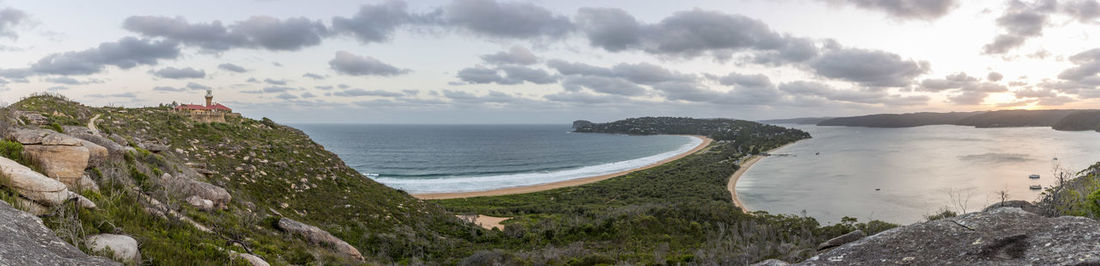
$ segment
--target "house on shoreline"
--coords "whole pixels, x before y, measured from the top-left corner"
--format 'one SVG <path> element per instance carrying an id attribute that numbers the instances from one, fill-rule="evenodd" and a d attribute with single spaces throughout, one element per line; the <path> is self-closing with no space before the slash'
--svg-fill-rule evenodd
<path id="1" fill-rule="evenodd" d="M 225 116 L 240 117 L 240 113 L 233 113 L 231 108 L 225 106 L 219 103 L 213 102 L 212 90 L 207 90 L 207 94 L 205 96 L 205 105 L 185 104 L 179 105 L 173 108 L 176 111 L 190 116 L 192 120 L 208 123 L 213 122 L 226 123 Z"/>

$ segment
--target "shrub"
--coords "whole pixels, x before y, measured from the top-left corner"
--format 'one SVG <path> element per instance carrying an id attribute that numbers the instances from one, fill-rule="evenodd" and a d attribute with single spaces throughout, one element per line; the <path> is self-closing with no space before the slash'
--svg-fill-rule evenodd
<path id="1" fill-rule="evenodd" d="M 5 157 L 24 165 L 30 165 L 28 159 L 23 154 L 23 148 L 22 144 L 17 142 L 4 140 L 0 140 L 0 156 Z"/>
<path id="2" fill-rule="evenodd" d="M 64 129 L 61 126 L 61 125 L 55 122 L 49 125 L 50 129 L 51 129 L 59 133 L 64 133 Z"/>
<path id="3" fill-rule="evenodd" d="M 1090 212 L 1096 217 L 1100 217 L 1100 190 L 1096 190 L 1087 196 L 1087 205 Z"/>
<path id="4" fill-rule="evenodd" d="M 932 221 L 947 218 L 956 217 L 957 215 L 958 214 L 954 212 L 945 208 L 946 209 L 942 209 L 940 213 L 935 214 L 928 216 L 925 217 L 927 221 Z"/>

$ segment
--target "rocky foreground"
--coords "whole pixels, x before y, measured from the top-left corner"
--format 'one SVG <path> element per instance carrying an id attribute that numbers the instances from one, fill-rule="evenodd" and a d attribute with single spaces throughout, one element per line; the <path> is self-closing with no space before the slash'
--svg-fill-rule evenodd
<path id="1" fill-rule="evenodd" d="M 1100 223 L 1090 218 L 1070 216 L 1046 217 L 1015 207 L 999 207 L 949 218 L 903 226 L 835 247 L 804 261 L 799 265 L 873 265 L 896 264 L 931 265 L 959 264 L 966 265 L 1100 265 Z"/>

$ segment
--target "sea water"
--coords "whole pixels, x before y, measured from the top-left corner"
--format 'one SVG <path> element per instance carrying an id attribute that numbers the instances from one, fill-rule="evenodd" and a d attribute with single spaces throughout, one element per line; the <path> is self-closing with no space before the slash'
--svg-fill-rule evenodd
<path id="1" fill-rule="evenodd" d="M 608 174 L 646 166 L 688 151 L 702 142 L 698 138 L 683 136 L 633 136 L 609 134 L 573 133 L 569 125 L 358 125 L 336 124 L 300 124 L 294 126 L 303 130 L 314 140 L 336 154 L 354 169 L 383 184 L 415 194 L 428 193 L 467 192 L 543 184 Z"/>
<path id="2" fill-rule="evenodd" d="M 742 201 L 750 210 L 761 210 L 779 214 L 807 215 L 833 224 L 846 215 L 863 221 L 876 219 L 905 224 L 923 220 L 925 216 L 946 209 L 954 211 L 979 211 L 986 206 L 1001 201 L 1001 191 L 1005 192 L 1007 199 L 1036 200 L 1042 191 L 1028 189 L 1032 185 L 1050 186 L 1057 183 L 1056 171 L 1078 172 L 1100 160 L 1100 133 L 1092 131 L 1068 132 L 1039 127 L 1017 128 L 977 128 L 961 126 L 930 126 L 902 128 L 824 127 L 801 125 L 780 125 L 804 130 L 814 136 L 773 152 L 790 155 L 768 157 L 755 164 L 740 178 L 736 190 Z M 1039 180 L 1028 179 L 1031 174 L 1041 175 Z"/>

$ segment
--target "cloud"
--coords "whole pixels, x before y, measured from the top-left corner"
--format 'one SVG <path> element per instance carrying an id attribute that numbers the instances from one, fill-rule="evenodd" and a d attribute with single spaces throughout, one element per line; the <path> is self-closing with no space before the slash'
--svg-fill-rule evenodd
<path id="1" fill-rule="evenodd" d="M 987 79 L 988 81 L 997 82 L 1003 79 L 1004 76 L 1000 73 L 996 72 L 991 72 L 987 75 Z"/>
<path id="2" fill-rule="evenodd" d="M 126 19 L 123 23 L 123 28 L 147 37 L 161 37 L 188 45 L 196 46 L 209 51 L 223 51 L 235 48 L 259 48 L 278 51 L 294 51 L 305 47 L 319 45 L 323 37 L 329 36 L 328 30 L 324 24 L 304 17 L 281 19 L 264 16 L 255 16 L 248 19 L 236 22 L 229 26 L 223 26 L 221 22 L 216 20 L 209 23 L 189 23 L 184 17 L 133 16 Z"/>
<path id="3" fill-rule="evenodd" d="M 276 80 L 268 78 L 267 78 L 262 81 L 265 83 L 275 85 L 286 85 L 288 82 L 285 80 Z"/>
<path id="4" fill-rule="evenodd" d="M 632 82 L 619 78 L 596 76 L 589 76 L 573 75 L 565 78 L 562 82 L 562 87 L 568 91 L 579 91 L 583 88 L 587 88 L 597 92 L 616 95 L 631 96 L 639 96 L 647 93 L 647 89 Z"/>
<path id="5" fill-rule="evenodd" d="M 20 10 L 8 7 L 0 9 L 0 37 L 5 37 L 13 39 L 17 39 L 18 35 L 12 27 L 22 24 L 27 20 L 27 14 Z"/>
<path id="6" fill-rule="evenodd" d="M 88 75 L 102 72 L 108 66 L 114 66 L 123 69 L 129 69 L 139 65 L 156 65 L 160 60 L 177 58 L 180 53 L 178 44 L 172 41 L 156 41 L 126 37 L 118 41 L 101 43 L 96 47 L 80 51 L 51 54 L 36 61 L 27 68 L 0 70 L 0 75 L 8 78 L 47 74 L 68 75 Z"/>
<path id="7" fill-rule="evenodd" d="M 736 86 L 754 88 L 775 86 L 767 76 L 760 74 L 748 75 L 736 73 L 731 73 L 724 76 L 713 76 L 710 78 L 718 80 L 720 84 L 730 86 Z"/>
<path id="8" fill-rule="evenodd" d="M 358 76 L 394 76 L 404 74 L 411 71 L 407 69 L 402 69 L 385 63 L 372 57 L 356 55 L 345 51 L 338 51 L 333 59 L 328 62 L 332 69 L 342 74 Z"/>
<path id="9" fill-rule="evenodd" d="M 189 67 L 182 68 L 168 67 L 162 69 L 153 71 L 154 70 L 150 70 L 150 73 L 155 76 L 160 78 L 175 79 L 182 79 L 203 78 L 207 75 L 204 70 L 200 70 Z"/>
<path id="10" fill-rule="evenodd" d="M 698 9 L 677 12 L 655 24 L 646 24 L 638 22 L 634 17 L 621 9 L 603 8 L 582 8 L 577 14 L 578 27 L 588 38 L 591 45 L 613 52 L 631 49 L 636 49 L 655 54 L 691 58 L 707 55 L 723 61 L 730 59 L 734 52 L 751 51 L 766 53 L 764 57 L 757 60 L 764 63 L 802 62 L 818 54 L 817 48 L 811 40 L 783 35 L 772 30 L 763 22 L 745 16 Z"/>
<path id="11" fill-rule="evenodd" d="M 177 92 L 185 91 L 188 89 L 182 88 L 173 87 L 167 86 L 158 86 L 153 88 L 154 91 L 158 91 Z"/>
<path id="12" fill-rule="evenodd" d="M 248 70 L 241 66 L 229 63 L 223 63 L 218 66 L 218 68 L 224 70 L 239 73 L 243 73 L 248 71 Z"/>
<path id="13" fill-rule="evenodd" d="M 333 92 L 332 95 L 335 96 L 351 97 L 364 96 L 391 97 L 401 97 L 406 94 L 400 93 L 381 90 L 367 90 L 361 89 L 355 88 L 357 89 L 350 89 L 343 91 Z"/>
<path id="14" fill-rule="evenodd" d="M 299 98 L 298 96 L 287 93 L 283 93 L 275 97 L 280 99 L 287 100 L 297 99 Z"/>
<path id="15" fill-rule="evenodd" d="M 985 81 L 976 77 L 969 76 L 965 73 L 961 73 L 951 74 L 942 79 L 926 79 L 920 82 L 918 90 L 923 91 L 932 92 L 951 91 L 957 93 L 948 97 L 948 101 L 955 104 L 966 105 L 974 105 L 983 103 L 985 98 L 991 93 L 998 92 L 1008 92 L 1007 87 L 993 82 Z"/>
<path id="16" fill-rule="evenodd" d="M 302 99 L 303 98 L 313 98 L 317 97 L 317 96 L 309 92 L 305 92 L 301 94 Z"/>
<path id="17" fill-rule="evenodd" d="M 1048 24 L 1050 13 L 1055 11 L 1057 7 L 1057 2 L 1053 0 L 1041 0 L 1031 3 L 1025 3 L 1018 0 L 1012 0 L 1002 15 L 996 19 L 996 24 L 1002 29 L 1003 33 L 996 36 L 993 42 L 988 44 L 983 47 L 983 53 L 988 54 L 1003 54 L 1022 45 L 1029 38 L 1041 36 L 1043 28 Z"/>
<path id="18" fill-rule="evenodd" d="M 530 50 L 520 46 L 513 46 L 508 51 L 504 51 L 493 54 L 485 55 L 481 56 L 481 59 L 487 63 L 497 65 L 506 65 L 510 64 L 519 65 L 530 65 L 538 62 L 538 57 L 533 54 Z"/>
<path id="19" fill-rule="evenodd" d="M 571 92 L 567 91 L 554 94 L 545 95 L 543 98 L 551 101 L 560 102 L 586 104 L 596 104 L 619 103 L 629 102 L 629 99 L 618 95 L 594 94 L 583 92 Z"/>
<path id="20" fill-rule="evenodd" d="M 858 49 L 838 49 L 830 51 L 811 61 L 808 65 L 816 74 L 826 77 L 854 82 L 864 86 L 873 87 L 902 87 L 910 85 L 914 78 L 930 71 L 930 64 L 925 61 L 906 60 L 895 54 L 881 51 Z"/>
<path id="21" fill-rule="evenodd" d="M 843 4 L 852 5 L 864 9 L 880 11 L 884 12 L 894 17 L 902 19 L 916 19 L 929 20 L 938 18 L 943 16 L 959 5 L 955 0 L 822 0 L 834 4 Z"/>
<path id="22" fill-rule="evenodd" d="M 209 90 L 213 89 L 211 87 L 196 83 L 192 82 L 189 82 L 186 86 L 186 88 L 193 90 Z"/>
<path id="23" fill-rule="evenodd" d="M 442 95 L 453 103 L 464 104 L 484 104 L 488 103 L 495 104 L 510 104 L 531 103 L 531 100 L 522 97 L 497 91 L 490 91 L 485 95 L 476 95 L 465 91 L 445 90 L 441 90 Z"/>
<path id="24" fill-rule="evenodd" d="M 342 33 L 350 34 L 362 43 L 383 42 L 390 40 L 396 28 L 404 24 L 410 23 L 422 19 L 407 12 L 405 1 L 398 1 L 393 0 L 375 5 L 363 5 L 356 14 L 350 18 L 338 17 L 333 17 L 332 22 L 334 31 Z"/>
<path id="25" fill-rule="evenodd" d="M 547 9 L 529 3 L 517 2 L 498 2 L 494 0 L 456 0 L 442 9 L 442 20 L 449 25 L 462 28 L 476 34 L 490 37 L 503 38 L 517 38 L 521 39 L 545 37 L 550 38 L 556 38 L 564 36 L 572 30 L 573 26 L 572 22 L 566 16 L 556 15 Z"/>
<path id="26" fill-rule="evenodd" d="M 837 89 L 823 83 L 806 81 L 796 81 L 781 84 L 778 86 L 779 90 L 789 93 L 797 97 L 814 97 L 837 101 L 864 104 L 906 105 L 914 105 L 926 103 L 930 98 L 922 95 L 914 96 L 905 96 L 891 95 L 883 91 Z"/>
<path id="27" fill-rule="evenodd" d="M 267 87 L 263 87 L 262 92 L 267 93 L 278 93 L 283 92 L 294 91 L 295 89 L 294 88 L 279 86 L 271 86 Z"/>
<path id="28" fill-rule="evenodd" d="M 68 77 L 63 76 L 59 77 L 53 77 L 44 79 L 45 81 L 59 84 L 72 85 L 81 85 L 99 83 L 103 83 L 103 81 L 96 79 L 90 79 L 83 81 Z"/>
<path id="29" fill-rule="evenodd" d="M 457 77 L 461 80 L 469 84 L 486 84 L 495 83 L 503 85 L 510 85 L 521 84 L 525 82 L 536 84 L 547 84 L 557 82 L 558 77 L 551 74 L 544 70 L 520 66 L 508 65 L 497 68 L 490 68 L 479 66 L 464 68 L 457 73 Z"/>
<path id="30" fill-rule="evenodd" d="M 103 98 L 137 98 L 137 95 L 131 92 L 125 92 L 127 93 L 106 94 L 91 94 L 87 95 L 88 97 Z"/>
<path id="31" fill-rule="evenodd" d="M 310 73 L 306 73 L 302 75 L 303 77 L 310 78 L 316 80 L 321 80 L 326 78 L 325 76 L 318 74 Z"/>

